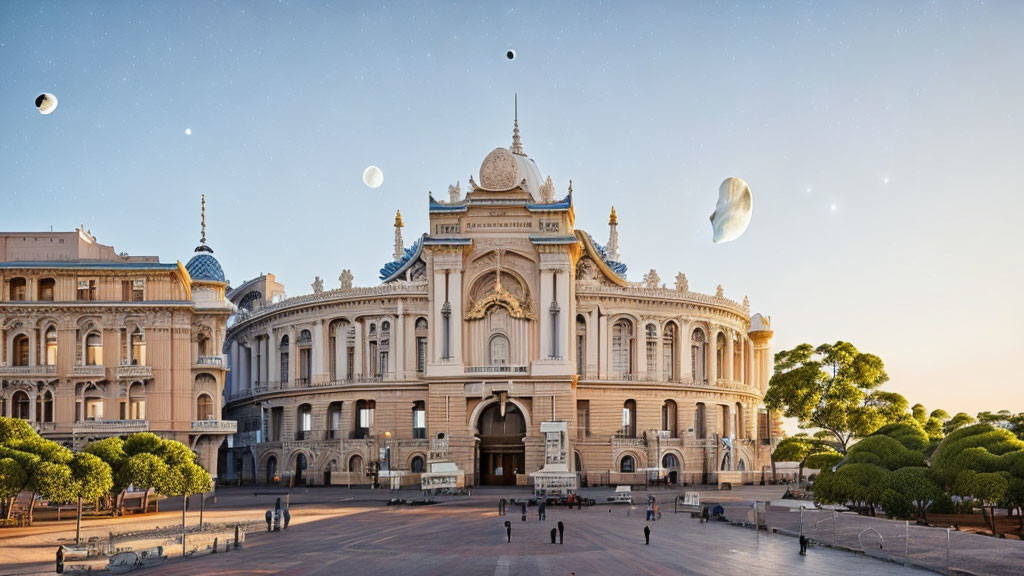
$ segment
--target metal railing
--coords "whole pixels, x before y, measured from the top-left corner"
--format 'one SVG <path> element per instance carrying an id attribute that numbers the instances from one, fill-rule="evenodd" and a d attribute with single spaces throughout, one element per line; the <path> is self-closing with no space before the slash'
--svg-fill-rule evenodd
<path id="1" fill-rule="evenodd" d="M 56 366 L 54 365 L 11 366 L 2 365 L 4 366 L 0 366 L 0 374 L 9 375 L 34 375 L 38 374 L 47 375 L 56 375 Z"/>
<path id="2" fill-rule="evenodd" d="M 85 420 L 75 421 L 73 425 L 73 434 L 93 432 L 141 432 L 149 430 L 148 420 L 140 419 L 136 420 Z"/>
<path id="3" fill-rule="evenodd" d="M 213 432 L 235 434 L 237 431 L 237 421 L 207 419 L 209 420 L 195 420 L 191 422 L 191 430 L 194 432 Z"/>
<path id="4" fill-rule="evenodd" d="M 196 360 L 196 365 L 209 366 L 224 367 L 225 363 L 223 356 L 215 355 L 217 356 L 198 356 Z"/>
<path id="5" fill-rule="evenodd" d="M 524 365 L 512 365 L 501 364 L 497 365 L 485 365 L 465 366 L 466 373 L 495 373 L 504 374 L 508 373 L 525 374 L 528 372 L 528 366 Z"/>

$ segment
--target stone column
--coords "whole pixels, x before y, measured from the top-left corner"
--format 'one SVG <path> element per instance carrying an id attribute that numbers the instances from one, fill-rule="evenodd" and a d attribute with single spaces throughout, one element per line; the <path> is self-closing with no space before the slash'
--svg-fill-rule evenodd
<path id="1" fill-rule="evenodd" d="M 585 356 L 586 360 L 585 367 L 587 378 L 597 378 L 599 374 L 599 349 L 598 344 L 600 339 L 599 334 L 598 310 L 595 308 L 589 315 L 589 320 L 587 323 L 586 346 Z"/>
<path id="2" fill-rule="evenodd" d="M 257 357 L 257 350 L 259 345 L 258 340 L 252 339 L 248 347 L 249 353 L 249 371 L 248 376 L 250 389 L 256 388 L 259 383 L 257 376 L 258 372 Z"/>
<path id="3" fill-rule="evenodd" d="M 280 374 L 280 364 L 279 343 L 278 336 L 274 328 L 269 328 L 267 332 L 268 352 L 268 361 L 267 380 L 281 382 L 287 377 Z M 294 348 L 295 344 L 292 340 L 289 344 L 290 349 Z"/>
<path id="4" fill-rule="evenodd" d="M 353 368 L 354 374 L 348 376 L 351 378 L 359 378 L 364 376 L 363 371 L 362 361 L 364 353 L 363 346 L 363 335 L 362 337 L 363 323 L 358 319 L 353 322 L 354 332 L 354 357 Z"/>
<path id="5" fill-rule="evenodd" d="M 399 300 L 395 322 L 395 336 L 391 341 L 392 355 L 394 358 L 394 378 L 398 380 L 405 380 L 405 364 L 407 347 L 405 326 L 407 321 L 404 311 L 404 303 Z"/>
<path id="6" fill-rule="evenodd" d="M 324 368 L 324 357 L 323 353 L 324 337 L 324 327 L 322 318 L 314 322 L 312 333 L 312 345 L 311 360 L 312 364 L 311 371 L 311 381 L 320 380 L 325 371 Z"/>
<path id="7" fill-rule="evenodd" d="M 229 353 L 230 357 L 228 366 L 229 370 L 230 394 L 237 394 L 240 388 L 240 378 L 241 364 L 239 356 L 239 346 L 237 340 L 233 340 L 230 346 Z"/>
<path id="8" fill-rule="evenodd" d="M 692 352 L 691 331 L 691 327 L 686 323 L 685 319 L 679 319 L 678 323 L 680 332 L 678 342 L 676 381 L 684 382 L 692 378 L 692 361 L 691 356 Z"/>
<path id="9" fill-rule="evenodd" d="M 291 386 L 292 382 L 299 378 L 299 366 L 301 362 L 301 354 L 299 351 L 296 335 L 297 332 L 293 325 L 286 329 L 289 337 L 289 352 L 288 375 L 281 375 L 282 383 L 282 387 Z M 276 358 L 276 363 L 280 364 L 280 359 Z"/>
<path id="10" fill-rule="evenodd" d="M 599 318 L 598 325 L 598 330 L 600 346 L 598 348 L 599 356 L 598 360 L 599 368 L 599 378 L 604 379 L 608 378 L 611 349 L 611 344 L 609 340 L 608 319 L 607 315 L 602 314 Z"/>
<path id="11" fill-rule="evenodd" d="M 343 380 L 351 376 L 347 372 L 347 329 L 344 324 L 338 323 L 335 327 L 335 371 L 333 378 L 339 380 Z"/>
<path id="12" fill-rule="evenodd" d="M 705 372 L 709 384 L 715 386 L 718 377 L 717 370 L 717 337 L 719 330 L 712 326 L 709 330 L 709 341 L 706 350 L 706 359 Z"/>
<path id="13" fill-rule="evenodd" d="M 663 337 L 663 332 L 659 331 L 655 345 L 656 359 L 656 368 L 657 374 L 651 379 L 658 381 L 664 381 L 666 359 L 664 358 Z M 672 362 L 669 358 L 668 363 Z"/>
<path id="14" fill-rule="evenodd" d="M 731 330 L 726 332 L 726 343 L 723 366 L 724 370 L 724 378 L 730 381 L 734 380 L 734 366 L 735 362 L 734 353 L 734 335 Z"/>

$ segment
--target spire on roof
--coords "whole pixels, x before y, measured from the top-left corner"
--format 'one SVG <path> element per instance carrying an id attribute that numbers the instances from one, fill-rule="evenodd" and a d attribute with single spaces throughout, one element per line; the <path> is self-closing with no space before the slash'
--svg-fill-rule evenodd
<path id="1" fill-rule="evenodd" d="M 522 145 L 518 124 L 517 101 L 517 94 L 515 94 L 514 107 L 514 122 L 513 141 L 510 150 L 513 154 L 525 156 Z"/>
<path id="2" fill-rule="evenodd" d="M 404 243 L 402 235 L 402 228 L 405 226 L 401 216 L 400 210 L 396 211 L 396 215 L 394 223 L 395 232 L 394 245 L 394 261 L 400 261 L 404 254 Z"/>
<path id="3" fill-rule="evenodd" d="M 614 206 L 612 206 L 609 218 L 609 239 L 606 248 L 606 252 L 609 259 L 615 262 L 619 262 L 617 222 L 617 217 Z"/>
<path id="4" fill-rule="evenodd" d="M 612 206 L 609 218 L 609 225 L 617 225 L 617 215 L 614 206 Z"/>
<path id="5" fill-rule="evenodd" d="M 201 197 L 201 236 L 200 245 L 196 247 L 195 252 L 206 252 L 213 253 L 213 249 L 206 245 L 206 239 L 205 209 L 205 193 Z"/>

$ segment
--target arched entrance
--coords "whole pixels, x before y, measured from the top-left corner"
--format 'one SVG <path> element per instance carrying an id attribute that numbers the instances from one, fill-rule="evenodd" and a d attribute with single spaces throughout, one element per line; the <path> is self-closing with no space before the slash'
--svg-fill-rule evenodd
<path id="1" fill-rule="evenodd" d="M 501 415 L 500 403 L 494 403 L 483 410 L 477 422 L 477 434 L 480 440 L 479 449 L 480 485 L 516 485 L 516 473 L 525 473 L 525 448 L 523 441 L 526 431 L 525 416 L 515 404 L 508 402 L 505 406 L 505 416 Z"/>
<path id="2" fill-rule="evenodd" d="M 266 484 L 270 485 L 278 483 L 279 480 L 277 472 L 277 461 L 276 457 L 272 456 L 267 460 L 266 469 Z"/>
<path id="3" fill-rule="evenodd" d="M 294 486 L 303 485 L 306 483 L 305 474 L 308 464 L 305 454 L 300 452 L 296 457 L 294 475 Z"/>
<path id="4" fill-rule="evenodd" d="M 669 484 L 677 484 L 679 476 L 679 461 L 677 457 L 674 453 L 666 453 L 662 459 L 662 468 L 666 470 L 666 479 Z"/>

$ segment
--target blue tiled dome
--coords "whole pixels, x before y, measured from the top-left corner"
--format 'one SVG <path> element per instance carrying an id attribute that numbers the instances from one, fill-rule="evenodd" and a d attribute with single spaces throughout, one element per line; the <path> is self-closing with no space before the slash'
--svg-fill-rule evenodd
<path id="1" fill-rule="evenodd" d="M 225 276 L 221 266 L 218 261 L 211 253 L 205 252 L 199 252 L 189 260 L 185 267 L 194 281 L 203 281 L 226 282 Z"/>

